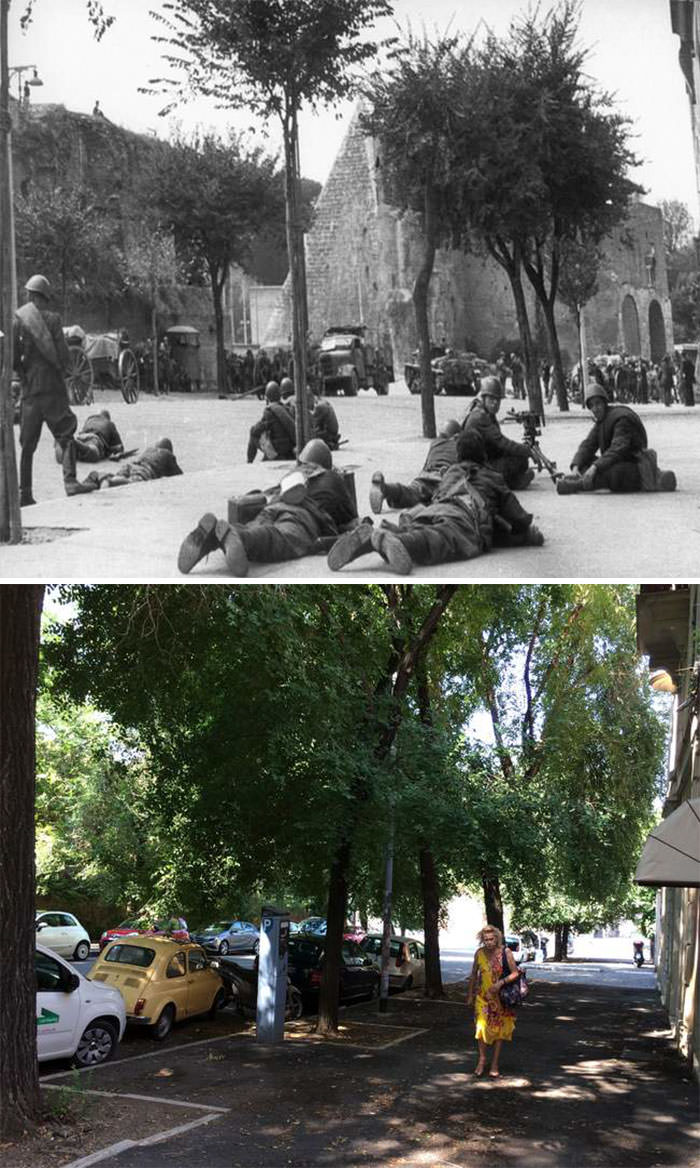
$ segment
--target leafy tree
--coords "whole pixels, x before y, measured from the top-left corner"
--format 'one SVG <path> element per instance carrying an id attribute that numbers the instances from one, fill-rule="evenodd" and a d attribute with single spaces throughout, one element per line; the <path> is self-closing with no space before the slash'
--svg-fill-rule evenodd
<path id="1" fill-rule="evenodd" d="M 455 108 L 464 70 L 469 69 L 469 46 L 458 37 L 445 35 L 432 42 L 425 31 L 420 39 L 409 29 L 405 41 L 389 53 L 390 67 L 374 70 L 364 90 L 370 108 L 361 115 L 362 126 L 379 141 L 379 163 L 386 191 L 392 204 L 417 214 L 422 229 L 423 255 L 412 290 L 421 365 L 421 400 L 423 435 L 432 439 L 436 433 L 430 353 L 430 336 L 428 310 L 430 285 L 437 247 L 461 243 L 465 227 L 459 184 L 454 175 L 457 164 L 457 124 Z"/>
<path id="2" fill-rule="evenodd" d="M 248 258 L 253 240 L 277 207 L 276 161 L 258 148 L 246 149 L 240 136 L 232 134 L 224 141 L 212 134 L 197 134 L 189 141 L 178 138 L 159 154 L 150 186 L 150 198 L 157 208 L 161 226 L 172 233 L 179 253 L 205 268 L 211 288 L 217 339 L 217 380 L 220 394 L 226 390 L 226 365 L 224 344 L 223 291 L 232 263 L 244 264 Z"/>
<path id="3" fill-rule="evenodd" d="M 504 39 L 490 33 L 480 51 L 476 66 L 465 78 L 465 93 L 460 112 L 464 130 L 463 143 L 465 162 L 472 160 L 468 184 L 472 224 L 489 252 L 507 272 L 513 291 L 529 374 L 533 355 L 519 273 L 524 271 L 542 308 L 549 341 L 559 409 L 568 409 L 555 318 L 555 304 L 558 296 L 562 245 L 566 240 L 580 236 L 596 245 L 627 216 L 631 194 L 641 189 L 627 178 L 627 170 L 636 161 L 628 146 L 629 122 L 614 111 L 611 95 L 598 91 L 584 71 L 587 52 L 576 45 L 580 8 L 579 0 L 567 0 L 541 17 L 538 9 L 514 20 Z"/>
<path id="4" fill-rule="evenodd" d="M 108 302 L 124 292 L 124 258 L 119 245 L 119 226 L 116 220 L 106 215 L 103 207 L 97 205 L 86 189 L 60 187 L 52 189 L 38 187 L 32 189 L 27 196 L 18 196 L 15 209 L 16 239 L 19 282 L 24 282 L 33 271 L 40 270 L 59 292 L 64 319 L 67 312 L 69 300 Z"/>
<path id="5" fill-rule="evenodd" d="M 392 13 L 388 0 L 258 0 L 172 0 L 153 16 L 163 25 L 164 35 L 155 38 L 164 48 L 164 56 L 175 75 L 152 83 L 173 95 L 168 110 L 189 91 L 215 97 L 225 108 L 245 108 L 266 121 L 278 119 L 282 128 L 285 169 L 285 193 L 287 238 L 293 306 L 293 354 L 297 400 L 297 449 L 301 449 L 307 438 L 305 405 L 308 316 L 303 238 L 300 216 L 298 115 L 305 102 L 312 108 L 334 104 L 352 93 L 356 68 L 373 57 L 377 47 L 363 35 L 378 17 Z"/>
<path id="6" fill-rule="evenodd" d="M 598 276 L 601 260 L 601 253 L 592 241 L 575 237 L 562 241 L 560 248 L 559 285 L 559 299 L 568 308 L 576 327 L 579 340 L 579 358 L 583 386 L 585 386 L 587 371 L 587 362 L 583 344 L 582 317 L 583 308 L 598 292 Z"/>
<path id="7" fill-rule="evenodd" d="M 175 264 L 173 238 L 152 223 L 146 223 L 145 229 L 137 239 L 131 239 L 125 258 L 125 285 L 127 290 L 133 289 L 149 307 L 151 318 L 151 348 L 154 394 L 159 394 L 158 345 L 158 314 L 161 288 L 173 283 Z"/>
<path id="8" fill-rule="evenodd" d="M 678 277 L 671 298 L 676 339 L 680 342 L 689 341 L 696 341 L 700 330 L 700 271 L 682 273 Z"/>
<path id="9" fill-rule="evenodd" d="M 0 707 L 2 714 L 0 721 L 0 918 L 4 922 L 5 958 L 0 967 L 0 1096 L 4 1102 L 0 1112 L 0 1136 L 12 1136 L 35 1122 L 41 1114 L 36 1049 L 35 981 L 34 962 L 36 935 L 33 927 L 35 887 L 34 832 L 35 755 L 34 742 L 34 722 L 39 653 L 40 619 L 44 587 L 31 585 L 4 585 L 0 590 Z"/>
<path id="10" fill-rule="evenodd" d="M 686 204 L 676 199 L 665 199 L 656 204 L 662 212 L 663 223 L 664 245 L 667 257 L 671 257 L 689 245 L 693 231 L 693 219 Z"/>

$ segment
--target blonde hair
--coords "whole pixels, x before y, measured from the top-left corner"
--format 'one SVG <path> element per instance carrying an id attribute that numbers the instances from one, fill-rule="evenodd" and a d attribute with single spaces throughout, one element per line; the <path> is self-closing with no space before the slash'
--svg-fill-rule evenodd
<path id="1" fill-rule="evenodd" d="M 496 934 L 498 946 L 503 947 L 504 939 L 503 934 L 501 930 L 495 926 L 486 924 L 477 932 L 476 937 L 480 945 L 484 945 L 483 936 L 484 932 L 491 931 Z"/>

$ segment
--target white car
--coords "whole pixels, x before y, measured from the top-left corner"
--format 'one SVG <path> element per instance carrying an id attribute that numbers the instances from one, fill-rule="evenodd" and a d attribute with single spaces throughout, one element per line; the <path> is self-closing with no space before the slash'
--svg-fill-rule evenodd
<path id="1" fill-rule="evenodd" d="M 425 986 L 425 968 L 424 947 L 422 943 L 410 937 L 392 935 L 390 939 L 389 988 L 403 990 Z M 382 934 L 368 934 L 359 945 L 370 959 L 381 972 L 381 956 Z"/>
<path id="2" fill-rule="evenodd" d="M 77 1067 L 90 1067 L 105 1062 L 111 1057 L 123 1035 L 126 1022 L 126 1012 L 124 1000 L 118 990 L 91 982 L 73 969 L 69 964 L 45 947 L 37 943 L 35 958 L 36 982 L 37 1051 L 39 1062 L 62 1058 L 71 1058 Z"/>
<path id="3" fill-rule="evenodd" d="M 35 925 L 37 933 L 37 940 L 44 946 L 65 957 L 83 961 L 89 957 L 91 943 L 88 933 L 73 914 L 63 911 L 50 911 L 38 910 L 35 915 Z"/>

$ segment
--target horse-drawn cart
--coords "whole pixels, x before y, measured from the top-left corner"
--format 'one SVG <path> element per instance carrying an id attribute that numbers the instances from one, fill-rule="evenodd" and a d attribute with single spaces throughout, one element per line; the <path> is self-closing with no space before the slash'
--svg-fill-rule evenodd
<path id="1" fill-rule="evenodd" d="M 128 338 L 123 331 L 96 335 L 87 334 L 77 325 L 64 329 L 70 356 L 70 367 L 66 379 L 70 400 L 75 404 L 92 404 L 94 397 L 94 388 L 119 388 L 126 403 L 134 403 L 138 400 L 139 386 L 139 376 L 137 360 L 129 345 Z"/>

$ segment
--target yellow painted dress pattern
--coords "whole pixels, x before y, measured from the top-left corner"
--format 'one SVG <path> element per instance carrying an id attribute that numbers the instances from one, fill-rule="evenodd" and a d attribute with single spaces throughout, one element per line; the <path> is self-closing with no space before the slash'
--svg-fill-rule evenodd
<path id="1" fill-rule="evenodd" d="M 487 996 L 486 992 L 502 975 L 503 950 L 498 948 L 489 959 L 484 949 L 479 949 L 475 956 L 477 971 L 475 1007 L 476 1038 L 483 1040 L 488 1046 L 499 1040 L 511 1041 L 515 1024 L 515 1012 L 503 1006 L 497 993 Z"/>

